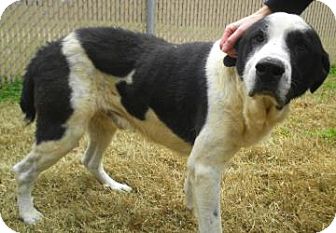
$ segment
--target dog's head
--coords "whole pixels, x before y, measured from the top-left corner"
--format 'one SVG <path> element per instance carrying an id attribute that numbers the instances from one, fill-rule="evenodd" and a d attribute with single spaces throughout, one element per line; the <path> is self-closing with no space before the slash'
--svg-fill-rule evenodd
<path id="1" fill-rule="evenodd" d="M 330 67 L 328 54 L 324 50 L 318 35 L 303 19 L 298 16 L 284 13 L 275 13 L 259 21 L 250 28 L 239 41 L 237 50 L 238 54 L 236 66 L 237 70 L 245 85 L 248 95 L 253 98 L 257 96 L 263 95 L 272 97 L 276 102 L 278 107 L 281 108 L 295 98 L 301 95 L 308 89 L 313 93 L 323 82 L 328 74 Z"/>

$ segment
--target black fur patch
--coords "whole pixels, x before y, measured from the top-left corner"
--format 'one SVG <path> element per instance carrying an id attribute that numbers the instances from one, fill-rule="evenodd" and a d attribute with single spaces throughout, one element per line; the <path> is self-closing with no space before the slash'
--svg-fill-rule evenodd
<path id="1" fill-rule="evenodd" d="M 142 62 L 136 68 L 132 85 L 126 85 L 136 94 L 133 99 L 126 100 L 122 94 L 123 105 L 127 106 L 133 103 L 138 105 L 140 101 L 142 105 L 150 107 L 167 126 L 176 134 L 187 142 L 193 144 L 196 137 L 204 125 L 207 114 L 207 89 L 205 69 L 206 60 L 213 43 L 192 43 L 190 44 L 184 44 L 175 46 L 170 44 L 159 46 L 148 53 L 144 53 L 141 60 Z"/>
<path id="2" fill-rule="evenodd" d="M 69 66 L 64 55 L 62 54 L 60 41 L 51 43 L 39 50 L 28 66 L 24 82 L 24 92 L 22 93 L 21 106 L 24 112 L 32 112 L 37 114 L 36 143 L 39 144 L 44 141 L 57 140 L 61 138 L 64 134 L 66 129 L 63 125 L 72 114 L 73 110 L 70 104 L 70 100 L 71 90 L 68 83 L 69 81 Z"/>
<path id="3" fill-rule="evenodd" d="M 301 95 L 309 89 L 313 92 L 321 85 L 327 76 L 329 72 L 330 67 L 329 58 L 328 54 L 324 50 L 320 40 L 316 32 L 312 28 L 311 30 L 301 31 L 293 31 L 288 33 L 286 39 L 286 43 L 290 51 L 290 56 L 292 71 L 292 80 L 291 87 L 290 91 L 287 96 L 288 102 L 292 99 L 297 97 Z"/>
<path id="4" fill-rule="evenodd" d="M 218 217 L 218 212 L 219 211 L 215 210 L 213 212 L 214 217 Z"/>
<path id="5" fill-rule="evenodd" d="M 77 31 L 78 38 L 83 47 L 97 69 L 117 77 L 124 77 L 134 70 L 133 80 L 133 84 L 128 84 L 124 81 L 117 84 L 117 89 L 122 98 L 121 101 L 123 105 L 130 114 L 141 120 L 145 120 L 145 116 L 149 108 L 153 110 L 161 120 L 177 135 L 189 143 L 193 143 L 195 139 L 205 122 L 207 111 L 207 91 L 205 71 L 205 66 L 206 60 L 213 43 L 193 43 L 177 45 L 169 43 L 155 37 L 114 28 L 86 28 Z"/>
<path id="6" fill-rule="evenodd" d="M 113 75 L 119 77 L 124 77 L 134 68 L 144 50 L 149 50 L 159 44 L 163 43 L 163 40 L 156 38 L 152 36 L 133 32 L 117 28 L 103 27 L 99 27 L 95 28 L 84 28 L 76 30 L 76 33 L 81 44 L 84 49 L 96 68 L 104 73 Z"/>

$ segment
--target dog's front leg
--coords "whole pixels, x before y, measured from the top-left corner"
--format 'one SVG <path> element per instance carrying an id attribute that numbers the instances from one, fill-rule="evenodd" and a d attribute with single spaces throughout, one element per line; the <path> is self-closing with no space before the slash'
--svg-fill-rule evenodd
<path id="1" fill-rule="evenodd" d="M 220 207 L 220 182 L 221 172 L 219 168 L 212 166 L 208 164 L 204 164 L 196 163 L 194 171 L 194 179 L 192 183 L 193 191 L 193 196 L 194 210 L 198 220 L 199 230 L 202 233 L 218 233 L 222 232 L 221 222 Z"/>
<path id="2" fill-rule="evenodd" d="M 188 160 L 188 174 L 186 179 L 185 188 L 187 199 L 187 204 L 190 203 L 190 196 L 192 200 L 193 209 L 198 221 L 199 229 L 199 233 L 222 233 L 220 203 L 220 187 L 221 175 L 225 162 L 229 160 L 234 153 L 232 149 L 224 146 L 223 140 L 217 138 L 213 138 L 205 132 L 196 139 L 191 155 Z"/>

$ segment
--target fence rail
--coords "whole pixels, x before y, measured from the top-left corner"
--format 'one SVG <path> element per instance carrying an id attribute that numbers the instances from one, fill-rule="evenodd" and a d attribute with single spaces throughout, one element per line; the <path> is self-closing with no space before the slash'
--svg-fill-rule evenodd
<path id="1" fill-rule="evenodd" d="M 22 76 L 26 65 L 35 52 L 37 48 L 49 41 L 62 37 L 75 28 L 93 26 L 119 26 L 142 32 L 146 32 L 147 6 L 147 0 L 23 0 L 10 6 L 5 12 L 0 23 L 0 82 L 13 80 Z M 250 14 L 259 8 L 262 4 L 262 0 L 155 0 L 155 35 L 173 42 L 183 42 L 201 40 L 216 40 L 220 37 L 226 24 Z M 302 15 L 318 31 L 325 47 L 329 53 L 333 64 L 336 64 L 336 23 L 331 11 L 320 2 L 314 2 Z"/>

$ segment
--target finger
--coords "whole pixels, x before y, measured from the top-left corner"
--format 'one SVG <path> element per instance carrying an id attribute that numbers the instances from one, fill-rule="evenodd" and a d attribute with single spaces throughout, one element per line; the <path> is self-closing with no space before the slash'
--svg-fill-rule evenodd
<path id="1" fill-rule="evenodd" d="M 238 28 L 226 41 L 223 45 L 222 48 L 223 51 L 227 53 L 229 51 L 233 48 L 238 39 L 241 37 L 244 32 L 245 31 L 240 28 Z"/>
<path id="2" fill-rule="evenodd" d="M 222 36 L 220 43 L 220 47 L 224 46 L 223 45 L 232 34 L 236 31 L 237 27 L 234 25 L 230 25 L 226 27 Z"/>
<path id="3" fill-rule="evenodd" d="M 237 51 L 234 49 L 229 50 L 228 52 L 226 52 L 228 56 L 235 58 L 237 58 Z"/>
<path id="4" fill-rule="evenodd" d="M 236 29 L 234 26 L 229 26 L 231 27 L 227 27 L 224 32 L 220 42 L 220 47 L 222 47 L 230 36 L 233 34 Z"/>
<path id="5" fill-rule="evenodd" d="M 223 34 L 222 38 L 225 42 L 227 40 L 232 33 L 234 33 L 237 28 L 237 27 L 233 25 L 230 25 L 226 27 Z"/>

